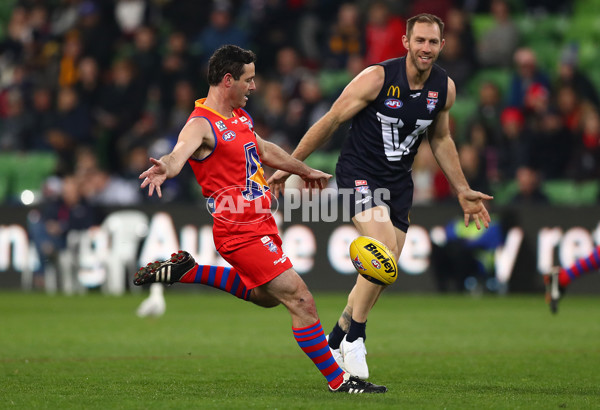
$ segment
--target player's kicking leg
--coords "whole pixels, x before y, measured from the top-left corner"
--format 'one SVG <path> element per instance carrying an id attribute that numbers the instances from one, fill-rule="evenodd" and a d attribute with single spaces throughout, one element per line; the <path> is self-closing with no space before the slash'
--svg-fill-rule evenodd
<path id="1" fill-rule="evenodd" d="M 252 292 L 245 285 L 235 268 L 230 268 L 221 266 L 203 265 L 197 264 L 194 259 L 187 251 L 181 251 L 173 253 L 169 259 L 150 263 L 138 270 L 134 277 L 134 284 L 138 286 L 149 283 L 164 283 L 170 285 L 177 282 L 184 283 L 196 283 L 216 288 L 224 291 L 244 300 L 250 300 Z"/>
<path id="2" fill-rule="evenodd" d="M 333 357 L 327 343 L 312 297 L 305 284 L 293 269 L 287 270 L 266 284 L 247 290 L 235 268 L 198 265 L 187 251 L 179 251 L 166 260 L 153 262 L 142 268 L 136 273 L 134 280 L 135 285 L 160 282 L 171 284 L 176 282 L 189 283 L 199 283 L 224 290 L 240 298 L 264 307 L 271 307 L 283 303 L 292 314 L 293 333 L 298 344 L 325 377 L 330 391 L 352 393 L 383 393 L 387 391 L 386 387 L 373 384 L 351 376 L 340 368 Z"/>

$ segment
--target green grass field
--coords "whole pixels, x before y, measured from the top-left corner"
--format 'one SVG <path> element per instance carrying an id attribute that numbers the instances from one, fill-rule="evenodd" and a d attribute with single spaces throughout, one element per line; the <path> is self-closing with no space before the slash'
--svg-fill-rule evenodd
<path id="1" fill-rule="evenodd" d="M 117 408 L 228 409 L 346 409 L 351 408 L 388 409 L 507 409 L 600 408 L 600 300 L 596 297 L 567 296 L 558 315 L 551 316 L 541 296 L 484 297 L 387 294 L 379 301 L 368 323 L 368 358 L 372 382 L 388 385 L 389 393 L 382 395 L 329 394 L 324 379 L 293 341 L 288 313 L 282 308 L 263 309 L 216 292 L 176 292 L 167 290 L 167 313 L 160 319 L 138 319 L 133 312 L 145 295 L 114 297 L 95 295 L 72 297 L 0 292 L 0 408 L 97 409 Z M 329 330 L 346 302 L 344 294 L 315 294 L 325 331 Z"/>

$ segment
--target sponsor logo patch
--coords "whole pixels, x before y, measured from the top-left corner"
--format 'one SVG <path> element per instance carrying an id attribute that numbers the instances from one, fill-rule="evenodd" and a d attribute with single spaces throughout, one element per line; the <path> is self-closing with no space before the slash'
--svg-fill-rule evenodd
<path id="1" fill-rule="evenodd" d="M 428 98 L 433 98 L 437 99 L 438 97 L 438 92 L 434 91 L 429 91 L 428 94 Z"/>
<path id="2" fill-rule="evenodd" d="M 399 99 L 400 97 L 400 88 L 401 87 L 392 85 L 388 88 L 387 95 L 388 96 L 390 96 L 395 97 Z"/>

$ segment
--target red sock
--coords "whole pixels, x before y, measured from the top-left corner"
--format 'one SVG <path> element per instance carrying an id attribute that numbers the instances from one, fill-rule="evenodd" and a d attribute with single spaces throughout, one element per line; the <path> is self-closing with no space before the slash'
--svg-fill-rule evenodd
<path id="1" fill-rule="evenodd" d="M 196 268 L 191 270 L 179 279 L 181 283 L 198 283 L 225 291 L 243 300 L 249 300 L 252 291 L 247 289 L 235 268 L 227 268 L 222 266 L 202 265 L 196 265 Z"/>

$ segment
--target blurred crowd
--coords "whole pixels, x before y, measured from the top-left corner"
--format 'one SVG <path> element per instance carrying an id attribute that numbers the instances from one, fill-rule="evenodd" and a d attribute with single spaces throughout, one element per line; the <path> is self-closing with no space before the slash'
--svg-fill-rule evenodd
<path id="1" fill-rule="evenodd" d="M 570 15 L 573 4 L 564 1 L 452 0 L 413 1 L 339 0 L 4 0 L 0 12 L 0 152 L 19 153 L 51 152 L 57 157 L 56 168 L 43 187 L 44 194 L 58 202 L 63 185 L 78 186 L 79 198 L 92 206 L 134 205 L 153 200 L 140 191 L 137 176 L 149 166 L 148 156 L 158 157 L 170 151 L 196 100 L 207 94 L 206 67 L 208 58 L 221 44 L 236 44 L 257 52 L 257 90 L 246 107 L 253 117 L 258 134 L 291 151 L 309 127 L 325 113 L 346 84 L 367 65 L 406 54 L 401 41 L 407 17 L 422 12 L 432 12 L 446 21 L 446 44 L 439 61 L 456 83 L 459 96 L 478 99 L 463 129 L 456 130 L 456 140 L 465 173 L 475 189 L 493 193 L 494 184 L 517 180 L 521 189 L 514 201 L 541 203 L 548 200 L 539 189 L 542 179 L 597 180 L 600 175 L 600 133 L 599 100 L 594 84 L 578 66 L 578 43 L 566 44 L 554 66 L 539 65 L 535 51 L 521 38 L 520 28 L 514 21 L 516 15 Z M 416 203 L 435 203 L 450 197 L 450 190 L 427 148 L 422 146 L 414 167 Z M 200 196 L 188 169 L 163 188 L 163 201 L 196 201 Z M 507 71 L 511 78 L 507 88 L 493 81 L 483 81 L 474 92 L 469 83 L 479 71 L 494 69 Z M 322 151 L 335 157 L 346 131 L 342 128 Z M 489 15 L 491 24 L 477 36 L 472 23 L 474 15 Z"/>

